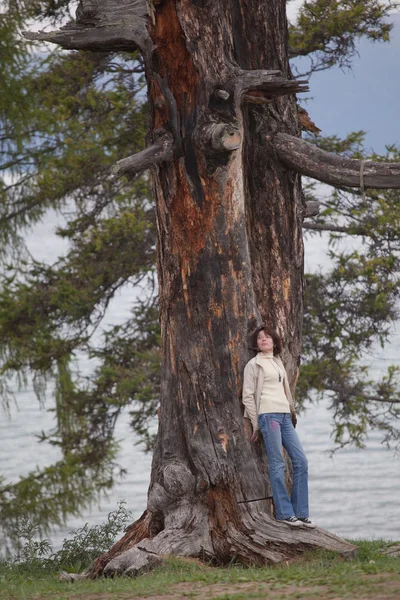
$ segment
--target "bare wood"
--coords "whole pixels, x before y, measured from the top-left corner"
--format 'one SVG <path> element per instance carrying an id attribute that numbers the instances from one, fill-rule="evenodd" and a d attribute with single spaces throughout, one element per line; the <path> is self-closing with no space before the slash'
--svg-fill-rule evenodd
<path id="1" fill-rule="evenodd" d="M 316 216 L 319 214 L 320 208 L 320 202 L 318 201 L 310 201 L 306 202 L 306 209 L 304 214 L 304 218 L 308 218 L 311 217 Z"/>
<path id="2" fill-rule="evenodd" d="M 342 233 L 350 235 L 368 235 L 368 231 L 364 228 L 360 227 L 351 227 L 339 226 L 332 223 L 303 223 L 302 228 L 306 230 L 322 231 Z"/>
<path id="3" fill-rule="evenodd" d="M 274 102 L 274 98 L 268 98 L 261 92 L 257 91 L 257 92 L 248 93 L 243 96 L 243 101 L 248 103 L 255 104 L 269 104 L 273 102 Z"/>
<path id="4" fill-rule="evenodd" d="M 216 89 L 215 95 L 221 99 L 226 101 L 227 100 L 229 99 L 230 95 L 230 93 L 226 90 L 222 89 L 218 89 L 217 91 Z"/>
<path id="5" fill-rule="evenodd" d="M 375 188 L 379 189 L 400 188 L 400 163 L 365 161 L 361 179 L 360 174 L 363 161 L 348 158 L 329 153 L 302 139 L 285 133 L 279 133 L 269 138 L 279 158 L 287 167 L 300 173 L 331 185 L 339 185 L 349 187 L 362 187 L 362 180 L 365 188 Z"/>
<path id="6" fill-rule="evenodd" d="M 64 571 L 59 572 L 58 576 L 58 580 L 62 582 L 71 583 L 91 578 L 88 570 L 87 570 L 81 573 L 71 573 Z"/>
<path id="7" fill-rule="evenodd" d="M 204 135 L 209 138 L 212 148 L 219 152 L 232 151 L 240 147 L 241 143 L 241 134 L 239 129 L 231 124 L 223 123 L 212 123 L 204 128 Z"/>
<path id="8" fill-rule="evenodd" d="M 113 576 L 117 574 L 124 574 L 125 576 L 136 577 L 153 569 L 162 563 L 162 558 L 156 554 L 147 552 L 137 547 L 133 547 L 117 557 L 111 560 L 104 569 L 104 574 L 107 576 Z"/>
<path id="9" fill-rule="evenodd" d="M 266 98 L 272 98 L 284 95 L 305 92 L 309 90 L 308 84 L 307 80 L 286 79 L 279 70 L 239 70 L 237 73 L 236 86 L 237 92 L 242 95 L 248 96 L 250 91 L 263 90 Z"/>
<path id="10" fill-rule="evenodd" d="M 67 28 L 69 29 L 50 32 L 22 32 L 24 37 L 28 40 L 34 40 L 55 43 L 66 49 L 86 50 L 97 51 L 127 51 L 131 52 L 139 48 L 146 47 L 146 36 L 141 28 L 120 26 L 106 27 L 100 30 L 96 28 Z"/>
<path id="11" fill-rule="evenodd" d="M 113 0 L 103 0 L 95 2 L 91 0 L 81 0 L 76 11 L 76 20 L 69 23 L 57 31 L 21 32 L 26 39 L 55 43 L 66 49 L 88 50 L 95 51 L 133 51 L 139 48 L 143 52 L 150 52 L 152 48 L 151 39 L 147 29 L 148 5 L 147 0 L 121 0 L 117 3 Z"/>
<path id="12" fill-rule="evenodd" d="M 172 160 L 174 153 L 174 141 L 172 135 L 168 133 L 166 133 L 153 144 L 144 150 L 119 161 L 111 168 L 112 174 L 117 176 L 128 175 L 133 175 L 137 173 L 148 169 L 163 162 Z"/>

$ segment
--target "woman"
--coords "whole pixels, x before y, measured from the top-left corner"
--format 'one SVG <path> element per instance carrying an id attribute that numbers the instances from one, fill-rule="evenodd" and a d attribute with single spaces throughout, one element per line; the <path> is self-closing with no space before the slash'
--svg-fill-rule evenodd
<path id="1" fill-rule="evenodd" d="M 277 520 L 294 527 L 301 526 L 311 528 L 317 527 L 309 518 L 308 495 L 308 464 L 301 443 L 295 430 L 296 420 L 295 410 L 286 372 L 279 355 L 282 349 L 281 341 L 277 333 L 269 327 L 261 326 L 255 331 L 252 345 L 257 348 L 257 355 L 247 363 L 244 372 L 243 392 L 244 416 L 250 418 L 253 426 L 252 443 L 258 440 L 258 429 L 262 432 L 269 461 L 271 485 Z M 285 485 L 285 463 L 282 451 L 282 444 L 293 462 L 293 482 L 291 498 L 289 498 Z"/>

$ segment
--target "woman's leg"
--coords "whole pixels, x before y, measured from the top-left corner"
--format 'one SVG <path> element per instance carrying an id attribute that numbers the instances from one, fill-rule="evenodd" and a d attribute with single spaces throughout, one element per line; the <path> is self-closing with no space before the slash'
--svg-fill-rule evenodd
<path id="1" fill-rule="evenodd" d="M 285 485 L 285 463 L 282 452 L 282 447 L 281 424 L 284 413 L 266 413 L 259 416 L 258 420 L 260 429 L 263 435 L 264 440 L 269 463 L 270 478 L 277 520 L 286 519 L 295 515 L 294 508 L 289 498 Z"/>
<path id="2" fill-rule="evenodd" d="M 301 443 L 291 421 L 291 417 L 289 413 L 285 413 L 284 418 L 281 425 L 282 443 L 289 455 L 293 465 L 293 482 L 291 498 L 291 502 L 294 509 L 294 513 L 297 518 L 305 518 L 309 516 L 308 487 L 308 462 Z"/>

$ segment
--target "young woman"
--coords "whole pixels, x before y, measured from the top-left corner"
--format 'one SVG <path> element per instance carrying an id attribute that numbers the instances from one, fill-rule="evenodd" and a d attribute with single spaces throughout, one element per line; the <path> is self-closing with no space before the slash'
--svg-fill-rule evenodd
<path id="1" fill-rule="evenodd" d="M 243 392 L 244 416 L 250 418 L 253 427 L 252 442 L 258 441 L 259 429 L 263 436 L 269 462 L 271 485 L 277 520 L 294 527 L 301 526 L 311 528 L 317 527 L 309 518 L 308 491 L 308 463 L 298 436 L 295 430 L 296 420 L 295 410 L 286 372 L 280 356 L 282 349 L 281 340 L 277 333 L 267 326 L 261 326 L 255 331 L 253 345 L 257 350 L 257 355 L 247 363 L 244 372 Z M 290 499 L 285 486 L 285 463 L 282 451 L 282 445 L 286 450 L 293 464 L 293 484 Z"/>

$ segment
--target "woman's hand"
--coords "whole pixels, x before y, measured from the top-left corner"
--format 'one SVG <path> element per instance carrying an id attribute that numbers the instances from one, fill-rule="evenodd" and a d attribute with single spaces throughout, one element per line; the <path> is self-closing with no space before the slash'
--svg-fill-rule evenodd
<path id="1" fill-rule="evenodd" d="M 291 415 L 291 420 L 294 428 L 296 427 L 297 423 L 297 417 L 295 412 L 292 412 Z"/>
<path id="2" fill-rule="evenodd" d="M 251 442 L 254 443 L 257 441 L 258 441 L 259 435 L 259 430 L 254 430 L 252 435 L 250 439 Z"/>

